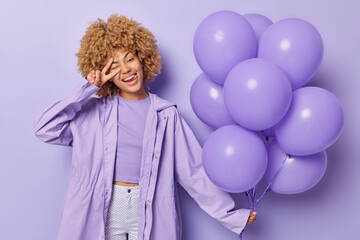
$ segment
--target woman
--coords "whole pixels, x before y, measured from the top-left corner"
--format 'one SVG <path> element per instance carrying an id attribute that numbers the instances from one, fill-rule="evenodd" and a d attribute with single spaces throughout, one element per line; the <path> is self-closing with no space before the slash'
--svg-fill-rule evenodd
<path id="1" fill-rule="evenodd" d="M 67 195 L 57 239 L 62 240 L 124 240 L 128 234 L 129 240 L 142 239 L 170 240 L 181 239 L 182 228 L 177 187 L 176 181 L 180 183 L 201 208 L 231 230 L 239 234 L 245 226 L 255 220 L 256 213 L 246 209 L 234 210 L 235 203 L 230 196 L 216 187 L 207 177 L 201 163 L 201 147 L 187 124 L 177 110 L 176 105 L 145 90 L 146 82 L 151 81 L 160 73 L 161 61 L 155 39 L 151 32 L 135 21 L 113 14 L 106 23 L 100 19 L 90 25 L 82 39 L 80 49 L 77 54 L 79 69 L 84 77 L 72 92 L 46 110 L 34 124 L 35 135 L 43 141 L 48 143 L 73 146 L 73 153 Z M 91 97 L 95 93 L 101 97 Z"/>

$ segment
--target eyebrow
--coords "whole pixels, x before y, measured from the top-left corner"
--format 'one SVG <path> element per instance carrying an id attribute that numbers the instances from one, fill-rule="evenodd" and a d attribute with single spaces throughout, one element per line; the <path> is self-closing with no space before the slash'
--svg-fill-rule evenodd
<path id="1" fill-rule="evenodd" d="M 124 57 L 124 60 L 127 56 L 127 55 L 131 53 L 130 51 L 126 53 Z M 119 62 L 113 61 L 112 65 L 115 64 L 117 64 Z"/>

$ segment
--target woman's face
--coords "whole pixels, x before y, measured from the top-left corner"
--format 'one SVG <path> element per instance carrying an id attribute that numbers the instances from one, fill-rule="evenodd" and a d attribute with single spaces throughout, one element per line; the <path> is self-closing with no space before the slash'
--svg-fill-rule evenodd
<path id="1" fill-rule="evenodd" d="M 116 70 L 120 67 L 120 72 L 111 79 L 117 87 L 121 89 L 120 96 L 126 99 L 137 100 L 142 99 L 148 96 L 143 86 L 143 70 L 142 65 L 139 59 L 135 53 L 125 50 L 117 50 L 114 54 L 114 60 L 110 68 L 110 72 Z"/>

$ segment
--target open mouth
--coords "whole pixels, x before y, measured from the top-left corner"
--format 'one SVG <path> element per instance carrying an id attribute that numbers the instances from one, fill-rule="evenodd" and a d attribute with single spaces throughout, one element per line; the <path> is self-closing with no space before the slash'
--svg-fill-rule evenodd
<path id="1" fill-rule="evenodd" d="M 131 82 L 135 80 L 136 80 L 136 74 L 132 74 L 134 75 L 128 77 L 121 81 L 126 82 L 129 83 L 127 82 Z"/>

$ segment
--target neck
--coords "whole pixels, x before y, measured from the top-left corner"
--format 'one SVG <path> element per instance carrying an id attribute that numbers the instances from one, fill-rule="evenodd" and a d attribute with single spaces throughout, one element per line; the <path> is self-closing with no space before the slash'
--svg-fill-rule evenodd
<path id="1" fill-rule="evenodd" d="M 149 95 L 145 90 L 144 88 L 141 88 L 141 90 L 135 93 L 126 92 L 122 91 L 119 92 L 121 93 L 119 93 L 122 98 L 130 100 L 141 100 L 147 98 Z"/>

